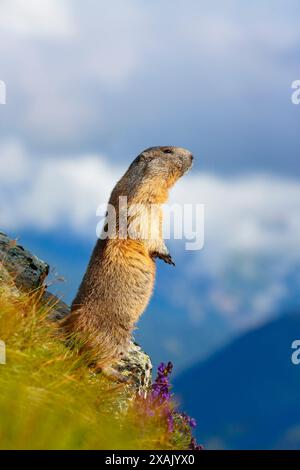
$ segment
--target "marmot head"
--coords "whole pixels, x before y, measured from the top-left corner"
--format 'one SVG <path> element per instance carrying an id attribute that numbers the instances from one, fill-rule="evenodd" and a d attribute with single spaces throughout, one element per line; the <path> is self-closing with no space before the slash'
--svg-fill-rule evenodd
<path id="1" fill-rule="evenodd" d="M 140 153 L 136 159 L 132 162 L 127 171 L 115 188 L 114 195 L 125 195 L 131 200 L 143 202 L 164 202 L 167 198 L 168 191 L 182 175 L 186 173 L 192 165 L 193 157 L 192 153 L 184 148 L 169 146 L 163 146 L 159 147 L 152 147 L 147 149 Z"/>
<path id="2" fill-rule="evenodd" d="M 144 166 L 145 173 L 155 176 L 157 172 L 162 176 L 167 178 L 171 175 L 175 180 L 182 176 L 192 165 L 193 157 L 192 153 L 184 148 L 168 146 L 161 147 L 152 147 L 145 150 L 141 153 L 133 163 L 140 164 Z"/>

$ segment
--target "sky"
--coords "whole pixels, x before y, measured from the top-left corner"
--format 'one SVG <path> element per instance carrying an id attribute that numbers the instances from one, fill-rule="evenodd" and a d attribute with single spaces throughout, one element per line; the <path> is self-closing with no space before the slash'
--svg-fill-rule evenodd
<path id="1" fill-rule="evenodd" d="M 171 202 L 205 204 L 205 243 L 202 251 L 186 252 L 182 241 L 170 240 L 168 244 L 176 263 L 176 269 L 159 264 L 157 284 L 153 299 L 138 327 L 137 338 L 156 361 L 172 359 L 178 371 L 207 356 L 237 335 L 291 309 L 298 308 L 300 249 L 299 232 L 300 186 L 299 141 L 300 107 L 292 103 L 292 82 L 300 78 L 300 57 L 299 2 L 295 0 L 255 0 L 250 3 L 236 0 L 189 1 L 103 0 L 0 0 L 0 79 L 6 83 L 6 105 L 0 105 L 0 229 L 17 238 L 53 267 L 53 278 L 64 276 L 66 283 L 54 283 L 53 288 L 69 302 L 75 294 L 96 237 L 97 207 L 106 201 L 112 188 L 134 157 L 147 147 L 157 145 L 176 145 L 186 147 L 195 154 L 195 164 L 191 172 L 180 181 L 171 193 Z"/>

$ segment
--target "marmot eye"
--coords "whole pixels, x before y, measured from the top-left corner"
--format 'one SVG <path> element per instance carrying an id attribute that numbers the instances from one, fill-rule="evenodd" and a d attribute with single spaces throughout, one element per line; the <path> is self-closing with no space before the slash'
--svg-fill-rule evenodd
<path id="1" fill-rule="evenodd" d="M 164 148 L 163 153 L 168 154 L 170 154 L 174 152 L 170 149 L 165 149 Z"/>

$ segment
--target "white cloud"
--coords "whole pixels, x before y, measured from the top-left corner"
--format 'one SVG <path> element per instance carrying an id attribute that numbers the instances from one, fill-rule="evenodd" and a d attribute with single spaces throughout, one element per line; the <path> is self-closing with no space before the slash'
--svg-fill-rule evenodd
<path id="1" fill-rule="evenodd" d="M 269 95 L 271 91 L 277 94 L 296 77 L 292 56 L 300 41 L 297 14 L 292 15 L 292 10 L 276 8 L 264 16 L 259 12 L 264 11 L 262 5 L 239 8 L 239 1 L 230 2 L 232 6 L 228 8 L 221 2 L 204 2 L 191 1 L 188 9 L 183 1 L 169 2 L 131 0 L 97 1 L 90 0 L 84 4 L 77 0 L 2 0 L 0 23 L 0 71 L 7 84 L 10 107 L 6 107 L 3 129 L 10 135 L 21 134 L 40 148 L 51 147 L 54 140 L 58 146 L 84 142 L 85 148 L 101 136 L 112 141 L 112 146 L 126 144 L 129 140 L 127 134 L 133 133 L 137 122 L 144 124 L 138 133 L 148 137 L 150 131 L 146 126 L 151 125 L 156 139 L 160 122 L 168 118 L 171 130 L 176 124 L 172 116 L 191 115 L 188 126 L 193 136 L 198 135 L 201 120 L 209 122 L 215 118 L 211 114 L 219 102 L 222 115 L 229 106 L 245 113 L 245 121 L 251 116 L 252 107 L 247 105 L 250 96 L 256 98 L 257 107 L 263 106 L 260 95 Z M 115 144 L 114 135 L 119 132 L 119 144 Z M 281 59 L 284 51 L 287 60 Z M 164 114 L 170 108 L 170 116 Z"/>
<path id="2" fill-rule="evenodd" d="M 282 254 L 289 247 L 286 254 L 300 252 L 300 239 L 298 235 L 300 228 L 300 183 L 296 180 L 285 178 L 276 177 L 270 174 L 223 178 L 215 176 L 191 173 L 188 178 L 184 179 L 175 187 L 171 197 L 173 202 L 177 200 L 201 204 L 205 204 L 205 249 L 215 253 L 217 259 L 222 258 L 222 253 L 246 251 L 250 253 L 254 252 L 275 253 Z"/>
<path id="3" fill-rule="evenodd" d="M 107 201 L 112 187 L 117 178 L 118 172 L 100 155 L 84 155 L 71 157 L 46 157 L 38 159 L 30 156 L 20 144 L 10 142 L 0 147 L 0 169 L 5 169 L 1 183 L 0 221 L 2 229 L 9 230 L 19 230 L 27 228 L 39 230 L 71 230 L 85 236 L 96 237 L 96 211 L 97 205 Z M 11 169 L 10 162 L 14 164 Z M 10 186 L 13 181 L 14 187 Z"/>
<path id="4" fill-rule="evenodd" d="M 174 189 L 170 200 L 205 204 L 205 245 L 202 251 L 193 253 L 183 263 L 183 274 L 178 281 L 181 290 L 189 293 L 189 304 L 193 297 L 199 304 L 200 319 L 204 318 L 202 312 L 213 310 L 222 315 L 237 329 L 249 328 L 263 322 L 279 311 L 298 306 L 295 292 L 300 286 L 293 273 L 300 266 L 300 183 L 296 180 L 277 177 L 268 174 L 231 178 L 222 178 L 210 175 L 191 173 L 187 178 L 182 180 Z M 177 247 L 175 258 L 180 256 L 185 245 L 177 243 L 173 248 Z M 190 313 L 191 318 L 195 317 L 194 308 L 189 309 L 183 295 L 184 305 Z"/>
<path id="5" fill-rule="evenodd" d="M 1 7 L 0 25 L 1 29 L 10 33 L 15 33 L 23 35 L 38 36 L 62 36 L 71 34 L 73 31 L 73 26 L 70 12 L 66 7 L 66 2 L 62 0 L 1 0 Z"/>
<path id="6" fill-rule="evenodd" d="M 106 105 L 108 93 L 118 92 L 125 89 L 137 70 L 141 67 L 147 50 L 146 44 L 151 43 L 149 28 L 141 29 L 141 25 L 146 23 L 145 12 L 138 2 L 132 1 L 127 4 L 120 0 L 109 3 L 103 1 L 91 2 L 83 6 L 82 2 L 63 0 L 5 0 L 1 6 L 0 29 L 0 61 L 1 79 L 4 78 L 7 85 L 7 99 L 10 105 L 6 107 L 4 125 L 1 132 L 24 134 L 29 142 L 42 142 L 44 148 L 55 141 L 57 145 L 77 142 L 92 134 L 91 140 L 95 140 L 99 133 L 109 128 L 110 105 Z"/>
<path id="7" fill-rule="evenodd" d="M 13 140 L 3 142 L 0 148 L 0 183 L 6 186 L 11 184 L 20 182 L 29 176 L 28 172 L 29 172 L 30 161 L 25 157 L 24 148 L 17 142 Z"/>

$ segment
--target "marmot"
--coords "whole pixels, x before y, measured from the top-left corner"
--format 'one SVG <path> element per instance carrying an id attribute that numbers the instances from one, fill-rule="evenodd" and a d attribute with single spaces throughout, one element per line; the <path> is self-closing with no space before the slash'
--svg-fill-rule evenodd
<path id="1" fill-rule="evenodd" d="M 72 304 L 71 313 L 63 322 L 63 327 L 68 336 L 73 335 L 83 340 L 84 348 L 91 353 L 97 368 L 110 375 L 112 371 L 110 366 L 126 353 L 134 326 L 148 304 L 153 290 L 156 268 L 155 259 L 159 258 L 170 264 L 174 264 L 162 237 L 162 218 L 161 205 L 167 201 L 169 190 L 175 183 L 192 165 L 193 156 L 187 149 L 165 146 L 150 148 L 142 152 L 133 162 L 112 191 L 109 204 L 115 208 L 117 232 L 104 239 L 98 239 L 78 292 Z M 120 220 L 124 215 L 119 205 L 120 197 L 127 197 L 127 212 L 124 217 L 126 226 L 134 225 L 134 236 L 121 237 L 119 232 Z M 151 207 L 155 208 L 156 217 L 149 237 L 145 235 L 145 216 Z M 110 223 L 108 212 L 105 227 Z M 138 207 L 138 210 L 131 212 L 132 207 Z"/>

